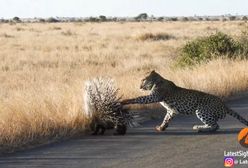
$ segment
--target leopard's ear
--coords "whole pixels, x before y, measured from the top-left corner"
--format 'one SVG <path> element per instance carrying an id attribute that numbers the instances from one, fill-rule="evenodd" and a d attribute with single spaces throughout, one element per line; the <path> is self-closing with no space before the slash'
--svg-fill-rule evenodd
<path id="1" fill-rule="evenodd" d="M 155 74 L 156 73 L 154 69 L 153 71 L 152 69 L 151 74 Z"/>
<path id="2" fill-rule="evenodd" d="M 152 75 L 156 74 L 155 70 L 151 70 L 153 71 L 148 71 L 144 74 L 148 75 Z"/>

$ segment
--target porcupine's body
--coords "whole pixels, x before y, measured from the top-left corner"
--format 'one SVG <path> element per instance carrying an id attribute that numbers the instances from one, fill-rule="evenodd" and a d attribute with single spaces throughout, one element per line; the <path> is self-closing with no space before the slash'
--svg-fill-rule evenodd
<path id="1" fill-rule="evenodd" d="M 125 123 L 124 119 L 121 115 L 121 118 L 117 119 L 117 118 L 109 120 L 103 120 L 99 117 L 96 116 L 92 118 L 92 121 L 90 126 L 92 131 L 93 131 L 92 135 L 99 135 L 97 134 L 103 135 L 107 129 L 115 129 L 115 131 L 114 135 L 124 135 L 126 134 L 127 126 Z"/>
<path id="2" fill-rule="evenodd" d="M 96 78 L 86 82 L 85 85 L 85 98 L 84 96 L 85 104 L 85 109 L 87 116 L 91 117 L 92 121 L 90 125 L 94 135 L 100 134 L 104 134 L 106 129 L 111 129 L 115 128 L 116 132 L 113 134 L 118 135 L 125 135 L 128 125 L 133 125 L 137 123 L 132 122 L 132 115 L 127 109 L 123 109 L 119 101 L 120 99 L 117 94 L 119 90 L 116 88 L 113 80 L 109 78 Z"/>

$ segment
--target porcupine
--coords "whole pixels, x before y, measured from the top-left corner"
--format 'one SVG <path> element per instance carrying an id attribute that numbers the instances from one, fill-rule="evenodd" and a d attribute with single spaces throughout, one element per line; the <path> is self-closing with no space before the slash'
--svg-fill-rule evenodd
<path id="1" fill-rule="evenodd" d="M 99 77 L 85 82 L 85 90 L 84 99 L 85 109 L 86 115 L 91 118 L 91 122 L 90 126 L 93 133 L 91 134 L 95 135 L 99 134 L 103 135 L 106 129 L 115 129 L 114 135 L 122 135 L 126 134 L 127 127 L 137 126 L 138 124 L 134 119 L 133 114 L 128 109 L 124 109 L 120 103 L 120 98 L 118 94 L 119 89 L 117 88 L 113 79 L 105 77 Z"/>

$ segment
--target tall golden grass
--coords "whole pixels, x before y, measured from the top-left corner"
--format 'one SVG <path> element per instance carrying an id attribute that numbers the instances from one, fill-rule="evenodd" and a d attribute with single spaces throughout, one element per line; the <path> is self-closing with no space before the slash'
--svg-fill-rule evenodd
<path id="1" fill-rule="evenodd" d="M 198 89 L 221 96 L 228 96 L 248 89 L 248 61 L 242 60 L 218 60 L 190 69 L 175 69 L 172 65 L 177 57 L 179 48 L 189 40 L 218 31 L 230 34 L 234 37 L 238 36 L 247 23 L 243 22 L 167 22 L 165 23 L 50 23 L 36 23 L 30 24 L 20 23 L 12 25 L 6 24 L 0 24 L 0 152 L 12 151 L 17 149 L 39 144 L 46 143 L 63 138 L 82 134 L 87 127 L 88 119 L 84 116 L 83 103 L 83 84 L 86 79 L 98 76 L 111 76 L 116 80 L 121 92 L 125 98 L 146 94 L 139 91 L 139 84 L 145 72 L 155 69 L 165 77 L 184 87 Z M 138 39 L 146 34 L 161 35 L 165 34 L 175 38 L 155 40 Z"/>

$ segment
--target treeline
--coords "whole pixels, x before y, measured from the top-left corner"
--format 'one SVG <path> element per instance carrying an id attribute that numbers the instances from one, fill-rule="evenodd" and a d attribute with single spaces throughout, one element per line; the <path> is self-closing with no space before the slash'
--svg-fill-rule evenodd
<path id="1" fill-rule="evenodd" d="M 23 18 L 15 17 L 11 19 L 0 19 L 1 24 L 2 23 L 6 23 L 31 22 L 39 22 L 43 23 L 48 22 L 46 23 L 66 22 L 152 22 L 159 21 L 157 22 L 176 21 L 236 21 L 241 20 L 246 21 L 248 20 L 248 16 L 242 15 L 233 15 L 227 14 L 229 15 L 213 16 L 197 16 L 183 17 L 185 16 L 179 17 L 165 17 L 167 16 L 156 17 L 152 15 L 150 16 L 146 13 L 142 13 L 135 17 L 107 17 L 103 15 L 101 15 L 97 17 L 60 17 L 40 18 Z"/>

